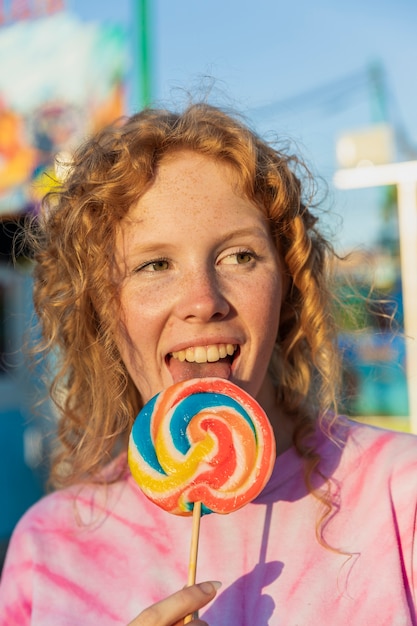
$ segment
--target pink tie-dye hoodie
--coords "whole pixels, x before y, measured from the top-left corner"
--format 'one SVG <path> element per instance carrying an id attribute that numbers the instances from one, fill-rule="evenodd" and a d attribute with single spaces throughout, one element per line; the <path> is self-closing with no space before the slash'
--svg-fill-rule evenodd
<path id="1" fill-rule="evenodd" d="M 337 436 L 344 442 L 337 445 L 319 434 L 317 445 L 322 458 L 321 471 L 331 478 L 334 506 L 322 532 L 328 548 L 316 539 L 316 527 L 323 510 L 318 499 L 307 493 L 302 476 L 302 463 L 293 449 L 279 456 L 270 482 L 257 500 L 231 515 L 208 515 L 202 519 L 198 565 L 198 580 L 221 580 L 223 585 L 215 600 L 200 614 L 211 626 L 416 626 L 417 545 L 416 538 L 417 466 L 417 437 L 391 432 L 343 421 Z M 125 478 L 109 486 L 78 486 L 49 495 L 32 507 L 20 521 L 12 538 L 0 588 L 0 626 L 124 626 L 146 607 L 185 585 L 192 518 L 173 517 L 146 500 L 127 472 Z"/>

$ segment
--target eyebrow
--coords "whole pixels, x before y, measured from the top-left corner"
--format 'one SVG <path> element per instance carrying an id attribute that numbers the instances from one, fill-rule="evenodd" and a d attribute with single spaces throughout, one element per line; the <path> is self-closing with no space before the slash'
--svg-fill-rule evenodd
<path id="1" fill-rule="evenodd" d="M 267 229 L 263 229 L 258 226 L 255 226 L 250 228 L 243 228 L 238 230 L 232 231 L 224 237 L 222 238 L 222 242 L 226 243 L 236 237 L 245 236 L 257 236 L 263 238 L 268 237 L 268 233 Z"/>
<path id="2" fill-rule="evenodd" d="M 268 231 L 263 229 L 258 226 L 252 226 L 254 227 L 249 227 L 231 231 L 224 236 L 219 238 L 219 243 L 225 244 L 239 237 L 256 237 L 264 239 L 268 239 Z M 143 253 L 151 252 L 156 248 L 160 246 L 170 247 L 175 245 L 168 241 L 163 241 L 159 239 L 153 239 L 148 242 L 144 241 L 138 235 L 138 241 L 133 242 L 133 248 Z"/>

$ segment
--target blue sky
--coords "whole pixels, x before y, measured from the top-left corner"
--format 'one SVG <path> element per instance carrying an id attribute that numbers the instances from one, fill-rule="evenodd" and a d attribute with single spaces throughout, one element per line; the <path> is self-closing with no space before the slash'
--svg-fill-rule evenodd
<path id="1" fill-rule="evenodd" d="M 378 120 L 378 102 L 370 75 L 370 67 L 376 64 L 381 70 L 385 86 L 381 93 L 388 121 L 404 131 L 410 145 L 417 146 L 417 82 L 415 75 L 417 56 L 417 1 L 406 0 L 351 0 L 347 2 L 300 0 L 296 3 L 273 0 L 150 0 L 153 94 L 155 101 L 170 104 L 182 99 L 185 92 L 204 91 L 212 78 L 214 82 L 212 99 L 232 105 L 248 116 L 262 134 L 270 130 L 294 140 L 313 168 L 330 182 L 336 166 L 335 143 L 339 133 L 364 127 Z M 334 200 L 345 220 L 345 235 L 350 242 L 357 239 L 356 221 L 361 220 L 361 229 L 370 239 L 378 225 L 372 192 L 362 194 L 364 204 L 345 193 L 335 193 Z M 69 0 L 66 4 L 85 20 L 115 20 L 124 24 L 129 33 L 135 32 L 133 0 Z M 140 105 L 139 94 L 134 91 L 129 103 L 130 113 Z"/>

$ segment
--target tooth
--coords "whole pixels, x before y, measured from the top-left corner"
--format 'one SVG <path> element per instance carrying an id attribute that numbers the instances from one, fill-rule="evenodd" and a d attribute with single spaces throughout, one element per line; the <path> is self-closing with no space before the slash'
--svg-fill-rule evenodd
<path id="1" fill-rule="evenodd" d="M 219 355 L 220 358 L 225 358 L 227 355 L 227 350 L 225 345 L 224 344 L 220 344 L 218 347 Z"/>
<path id="2" fill-rule="evenodd" d="M 194 354 L 194 348 L 187 348 L 185 351 L 185 359 L 189 362 L 193 362 L 195 361 Z"/>
<path id="3" fill-rule="evenodd" d="M 210 362 L 215 362 L 219 360 L 220 356 L 219 351 L 219 347 L 215 345 L 212 345 L 207 347 L 207 361 Z"/>
<path id="4" fill-rule="evenodd" d="M 194 358 L 195 362 L 200 363 L 206 363 L 207 361 L 207 352 L 206 348 L 199 346 L 195 348 L 194 349 Z"/>
<path id="5" fill-rule="evenodd" d="M 172 357 L 182 362 L 186 361 L 191 363 L 194 362 L 200 363 L 211 362 L 215 362 L 227 356 L 232 356 L 236 350 L 236 346 L 232 344 L 220 344 L 216 345 L 214 344 L 207 346 L 202 346 L 190 347 L 184 350 L 174 351 L 172 353 Z"/>

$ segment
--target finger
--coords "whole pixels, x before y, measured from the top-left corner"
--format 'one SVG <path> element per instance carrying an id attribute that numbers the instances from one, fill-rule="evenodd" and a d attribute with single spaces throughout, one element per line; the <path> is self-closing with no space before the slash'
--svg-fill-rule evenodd
<path id="1" fill-rule="evenodd" d="M 189 621 L 188 624 L 191 626 L 209 626 L 206 621 L 200 620 L 197 615 L 196 617 L 193 617 L 192 621 Z M 186 622 L 184 619 L 180 619 L 179 621 L 172 625 L 175 626 L 183 626 L 187 623 Z"/>
<path id="2" fill-rule="evenodd" d="M 209 626 L 207 623 L 197 617 L 190 622 L 188 622 L 190 626 Z M 184 626 L 185 623 L 183 619 L 179 619 L 181 620 L 175 624 L 172 625 L 174 626 Z"/>
<path id="3" fill-rule="evenodd" d="M 172 626 L 189 614 L 196 612 L 214 598 L 221 584 L 215 581 L 205 582 L 185 588 L 160 601 L 144 610 L 136 619 L 131 622 L 128 626 Z"/>

